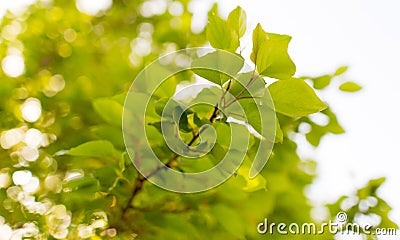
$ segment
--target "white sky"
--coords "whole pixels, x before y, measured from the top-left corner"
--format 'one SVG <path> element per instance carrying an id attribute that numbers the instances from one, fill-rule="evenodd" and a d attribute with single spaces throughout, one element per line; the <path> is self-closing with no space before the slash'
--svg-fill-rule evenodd
<path id="1" fill-rule="evenodd" d="M 314 75 L 330 73 L 342 65 L 349 65 L 350 69 L 345 78 L 360 83 L 364 88 L 360 93 L 348 94 L 333 90 L 323 94 L 324 98 L 338 115 L 339 119 L 347 131 L 344 135 L 325 137 L 319 148 L 315 150 L 307 146 L 300 146 L 304 155 L 318 160 L 319 166 L 318 177 L 310 191 L 310 196 L 321 201 L 330 201 L 344 194 L 350 193 L 372 178 L 387 176 L 387 181 L 382 188 L 381 196 L 395 208 L 391 215 L 396 222 L 400 224 L 400 167 L 397 149 L 400 145 L 400 128 L 399 124 L 400 108 L 396 103 L 400 103 L 400 80 L 398 76 L 400 45 L 400 2 L 393 0 L 331 0 L 327 1 L 315 0 L 281 0 L 277 1 L 265 0 L 225 0 L 219 2 L 223 15 L 227 15 L 230 10 L 239 5 L 247 11 L 249 24 L 248 29 L 252 30 L 259 21 L 267 31 L 291 35 L 293 39 L 289 50 L 297 66 L 297 75 Z M 29 2 L 33 0 L 0 0 L 0 17 L 7 6 L 23 2 Z M 211 0 L 197 0 L 196 9 L 205 9 L 210 4 Z M 251 49 L 250 30 L 244 40 L 247 54 Z"/>

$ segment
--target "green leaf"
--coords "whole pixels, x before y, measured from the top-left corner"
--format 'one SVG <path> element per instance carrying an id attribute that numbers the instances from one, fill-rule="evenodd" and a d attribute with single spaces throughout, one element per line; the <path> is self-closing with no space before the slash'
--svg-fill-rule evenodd
<path id="1" fill-rule="evenodd" d="M 91 177 L 88 177 L 84 176 L 86 177 L 82 177 L 75 179 L 73 179 L 67 182 L 63 185 L 64 188 L 68 188 L 74 191 L 80 189 L 80 190 L 84 189 L 86 190 L 97 191 L 97 190 L 99 186 L 98 182 L 95 178 Z"/>
<path id="2" fill-rule="evenodd" d="M 266 185 L 267 183 L 265 178 L 260 174 L 254 178 L 250 179 L 251 178 L 245 177 L 245 178 L 247 182 L 246 186 L 243 187 L 243 191 L 250 192 L 254 192 L 259 190 L 266 189 Z M 246 175 L 249 171 L 249 169 L 246 169 Z"/>
<path id="3" fill-rule="evenodd" d="M 156 122 L 148 123 L 149 126 L 152 126 L 156 128 L 160 133 L 162 133 L 161 122 L 162 121 L 158 121 Z"/>
<path id="4" fill-rule="evenodd" d="M 230 78 L 235 76 L 242 68 L 244 64 L 244 59 L 239 55 L 234 54 L 224 51 L 217 51 L 215 52 L 209 53 L 197 59 L 193 60 L 192 65 L 193 71 L 198 75 L 206 79 L 219 85 L 221 85 L 225 82 Z"/>
<path id="5" fill-rule="evenodd" d="M 125 100 L 127 95 L 127 92 L 124 92 L 113 96 L 111 99 L 114 100 L 122 106 L 125 104 Z"/>
<path id="6" fill-rule="evenodd" d="M 268 88 L 274 103 L 275 109 L 278 112 L 288 116 L 295 117 L 304 116 L 324 110 L 328 106 L 321 101 L 315 93 L 313 89 L 303 80 L 299 79 L 292 79 L 288 80 L 277 81 L 271 84 Z"/>
<path id="7" fill-rule="evenodd" d="M 225 230 L 233 235 L 238 238 L 243 239 L 244 239 L 245 230 L 241 216 L 239 215 L 237 211 L 233 210 L 233 209 L 221 204 L 212 207 L 212 211 L 215 217 L 218 221 L 225 229 Z"/>
<path id="8" fill-rule="evenodd" d="M 350 82 L 346 82 L 340 85 L 339 88 L 341 91 L 350 92 L 356 92 L 362 89 L 362 87 L 356 83 L 354 82 L 348 81 Z"/>
<path id="9" fill-rule="evenodd" d="M 157 101 L 156 101 L 154 105 L 155 111 L 159 116 L 162 116 L 163 112 L 165 107 L 168 102 L 169 99 L 167 98 L 162 98 Z"/>
<path id="10" fill-rule="evenodd" d="M 283 132 L 280 126 L 279 120 L 276 116 L 276 131 L 275 142 L 278 143 L 282 143 L 283 141 Z"/>
<path id="11" fill-rule="evenodd" d="M 313 83 L 313 87 L 316 89 L 321 90 L 325 88 L 330 84 L 332 77 L 331 75 L 324 75 L 319 77 L 313 78 L 312 77 Z"/>
<path id="12" fill-rule="evenodd" d="M 121 155 L 120 154 L 109 141 L 101 140 L 95 140 L 97 141 L 92 141 L 84 143 L 76 147 L 72 148 L 66 153 L 67 155 L 85 157 L 118 157 Z"/>
<path id="13" fill-rule="evenodd" d="M 229 27 L 228 23 L 217 15 L 214 14 L 209 16 L 209 20 L 208 24 L 206 28 L 206 34 L 207 38 L 210 43 L 214 48 L 221 49 L 233 52 L 235 52 L 239 45 L 239 41 L 237 37 L 235 37 L 235 31 Z"/>
<path id="14" fill-rule="evenodd" d="M 274 78 L 281 79 L 289 79 L 294 75 L 296 71 L 296 67 L 288 54 L 288 45 L 292 37 L 285 35 L 281 35 L 269 33 L 267 39 L 259 45 L 256 62 L 258 72 L 262 75 Z"/>
<path id="15" fill-rule="evenodd" d="M 229 125 L 222 123 L 218 122 L 214 122 L 213 125 L 214 129 L 215 128 L 217 135 L 217 143 L 221 146 L 225 148 L 227 148 L 230 146 L 231 142 L 231 130 Z"/>
<path id="16" fill-rule="evenodd" d="M 335 114 L 328 108 L 324 110 L 323 109 L 322 113 L 329 117 L 329 121 L 328 125 L 325 126 L 326 130 L 334 134 L 341 134 L 345 132 L 345 131 L 341 125 L 340 124 Z"/>
<path id="17" fill-rule="evenodd" d="M 105 168 L 101 168 L 94 170 L 94 175 L 98 180 L 100 184 L 102 191 L 108 191 L 110 187 L 111 188 L 115 181 L 117 177 L 117 175 L 114 169 L 110 167 L 103 167 Z"/>
<path id="18" fill-rule="evenodd" d="M 308 142 L 312 145 L 316 147 L 319 145 L 322 138 L 327 133 L 326 129 L 322 126 L 316 124 L 312 124 L 312 130 L 308 133 L 306 134 L 306 138 Z"/>
<path id="19" fill-rule="evenodd" d="M 329 117 L 329 121 L 327 125 L 323 126 L 317 124 L 312 121 L 311 120 L 307 121 L 311 126 L 311 131 L 306 134 L 306 138 L 309 143 L 316 147 L 317 146 L 319 145 L 321 140 L 326 134 L 330 133 L 337 134 L 341 134 L 345 132 L 343 128 L 339 123 L 335 114 L 328 108 L 320 112 L 328 117 Z"/>
<path id="20" fill-rule="evenodd" d="M 203 122 L 199 117 L 197 114 L 198 113 L 193 113 L 193 123 L 198 127 L 200 127 L 204 125 L 205 124 L 207 123 L 205 122 Z"/>
<path id="21" fill-rule="evenodd" d="M 155 111 L 157 114 L 166 118 L 165 120 L 169 118 L 175 122 L 179 127 L 179 129 L 185 132 L 190 132 L 193 130 L 190 125 L 188 121 L 188 112 L 192 111 L 189 109 L 183 110 L 186 108 L 179 103 L 173 100 L 168 104 L 171 104 L 169 110 L 165 109 L 169 100 L 170 99 L 163 98 L 161 99 L 155 103 Z M 161 132 L 162 132 L 161 127 L 161 123 L 159 120 L 158 122 L 150 123 L 148 124 L 155 127 Z M 164 110 L 165 111 L 164 115 L 164 117 L 163 115 Z"/>
<path id="22" fill-rule="evenodd" d="M 379 188 L 386 180 L 385 176 L 380 178 L 378 178 L 369 180 L 368 184 L 362 188 L 357 191 L 357 194 L 360 199 L 364 199 L 368 197 L 369 196 L 376 196 L 376 193 Z"/>
<path id="23" fill-rule="evenodd" d="M 246 24 L 247 18 L 246 13 L 242 8 L 238 6 L 229 14 L 228 19 L 228 26 L 235 31 L 239 38 L 243 36 L 245 34 L 246 30 Z"/>
<path id="24" fill-rule="evenodd" d="M 253 62 L 256 63 L 258 51 L 262 43 L 267 40 L 268 37 L 266 32 L 262 29 L 262 26 L 258 23 L 256 27 L 253 31 L 252 39 L 253 43 L 253 47 L 252 52 L 250 57 Z"/>
<path id="25" fill-rule="evenodd" d="M 263 95 L 264 94 L 265 86 L 265 82 L 262 77 L 261 77 L 252 71 L 250 72 L 242 73 L 238 74 L 235 78 L 231 83 L 229 91 L 231 94 L 237 97 L 249 97 L 250 96 L 255 97 L 259 97 Z M 225 89 L 226 89 L 227 84 L 224 85 Z M 252 84 L 248 85 L 251 80 Z M 240 92 L 240 96 L 239 95 Z"/>
<path id="26" fill-rule="evenodd" d="M 344 73 L 348 70 L 348 66 L 342 66 L 338 68 L 333 75 L 336 76 L 338 76 Z"/>
<path id="27" fill-rule="evenodd" d="M 178 106 L 174 108 L 173 113 L 173 118 L 176 124 L 177 123 L 178 125 L 180 130 L 184 132 L 192 132 L 193 129 L 190 126 L 188 120 L 187 112 L 182 110 L 182 108 Z"/>
<path id="28" fill-rule="evenodd" d="M 254 192 L 263 189 L 264 189 L 265 191 L 267 182 L 265 178 L 260 174 L 253 178 L 250 178 L 248 174 L 251 166 L 251 161 L 250 163 L 249 158 L 246 158 L 242 165 L 238 170 L 237 173 L 245 180 L 246 184 L 246 185 L 242 187 L 242 190 L 246 192 Z"/>
<path id="29" fill-rule="evenodd" d="M 101 124 L 103 125 L 98 125 L 93 127 L 90 129 L 93 134 L 99 139 L 108 140 L 108 141 L 113 143 L 113 144 L 116 148 L 123 149 L 125 148 L 123 136 L 121 129 L 121 128 L 109 125 L 110 124 Z"/>
<path id="30" fill-rule="evenodd" d="M 93 101 L 93 106 L 95 110 L 100 116 L 100 117 L 108 123 L 115 126 L 121 127 L 122 125 L 122 118 L 123 106 L 114 100 L 106 98 L 100 98 L 102 99 L 97 99 Z"/>
<path id="31" fill-rule="evenodd" d="M 250 100 L 243 104 L 241 105 L 244 107 L 244 111 L 245 111 L 248 123 L 249 124 L 259 133 L 263 132 L 262 131 L 262 125 L 259 107 L 251 98 Z"/>

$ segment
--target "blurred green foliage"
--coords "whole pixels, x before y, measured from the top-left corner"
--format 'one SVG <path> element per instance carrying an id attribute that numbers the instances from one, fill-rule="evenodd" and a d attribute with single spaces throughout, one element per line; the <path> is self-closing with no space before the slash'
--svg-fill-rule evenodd
<path id="1" fill-rule="evenodd" d="M 295 134 L 305 135 L 310 144 L 318 146 L 321 138 L 328 133 L 339 134 L 344 132 L 335 115 L 315 94 L 316 89 L 321 90 L 328 86 L 332 79 L 345 72 L 347 68 L 340 68 L 332 75 L 291 79 L 295 72 L 294 64 L 286 52 L 290 36 L 266 33 L 259 24 L 253 34 L 253 52 L 251 57 L 261 75 L 280 79 L 268 85 L 278 111 L 277 139 L 269 162 L 259 176 L 253 179 L 247 177 L 258 139 L 254 138 L 243 165 L 236 175 L 220 186 L 207 192 L 192 194 L 178 194 L 163 190 L 147 182 L 135 169 L 125 150 L 121 129 L 121 119 L 125 94 L 136 75 L 150 62 L 163 54 L 184 48 L 205 45 L 208 40 L 212 46 L 235 52 L 240 46 L 240 39 L 246 28 L 246 14 L 239 8 L 235 9 L 226 21 L 219 16 L 215 6 L 209 14 L 210 20 L 206 30 L 195 34 L 192 30 L 192 13 L 189 9 L 190 2 L 185 0 L 173 1 L 155 0 L 141 1 L 114 0 L 110 8 L 93 16 L 80 12 L 72 0 L 38 1 L 22 14 L 7 13 L 1 22 L 0 55 L 3 64 L 0 73 L 0 129 L 1 133 L 0 170 L 0 239 L 71 239 L 288 239 L 333 239 L 332 234 L 314 235 L 259 235 L 256 226 L 266 218 L 271 222 L 296 223 L 316 222 L 310 215 L 312 207 L 304 192 L 305 187 L 313 182 L 316 165 L 314 161 L 301 159 L 297 153 L 297 145 L 291 136 Z M 378 215 L 374 227 L 397 227 L 388 217 L 389 207 L 375 192 L 384 179 L 376 179 L 358 191 L 356 195 L 343 197 L 329 207 L 330 214 L 325 220 L 334 219 L 337 212 L 346 211 L 351 221 L 356 222 L 363 216 Z M 200 109 L 186 115 L 187 122 L 180 126 L 183 138 L 190 139 L 190 133 L 208 121 L 212 109 Z M 197 171 L 204 168 L 206 163 L 213 164 L 226 149 L 222 143 L 199 164 L 172 162 L 168 166 L 184 171 Z M 161 136 L 155 124 L 148 128 L 151 143 L 160 158 L 169 159 L 171 151 L 159 140 Z M 172 96 L 179 81 L 174 79 L 166 90 L 157 92 L 154 107 L 156 111 L 163 98 Z M 195 72 L 227 90 L 225 76 Z M 312 121 L 307 114 L 319 111 L 330 120 L 323 126 Z M 339 88 L 344 91 L 356 91 L 361 87 L 349 81 Z M 215 126 L 223 133 L 226 125 L 216 121 Z M 242 90 L 238 85 L 229 89 L 235 95 Z M 302 133 L 300 125 L 308 125 L 311 130 Z M 18 63 L 22 56 L 24 60 L 23 71 Z M 193 74 L 187 73 L 189 78 L 194 78 Z"/>

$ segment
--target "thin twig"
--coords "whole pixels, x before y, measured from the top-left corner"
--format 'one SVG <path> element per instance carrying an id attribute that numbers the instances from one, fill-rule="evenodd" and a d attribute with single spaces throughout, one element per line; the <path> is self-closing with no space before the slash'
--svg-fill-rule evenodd
<path id="1" fill-rule="evenodd" d="M 139 173 L 133 185 L 133 190 L 131 195 L 126 205 L 122 210 L 122 218 L 126 218 L 126 215 L 129 210 L 133 208 L 132 203 L 135 198 L 139 192 L 143 189 L 143 186 L 144 182 L 159 172 L 160 170 L 165 169 L 171 168 L 172 163 L 180 156 L 178 154 L 174 153 L 167 161 L 165 165 L 159 166 L 151 172 L 146 176 L 144 176 Z M 216 104 L 214 108 L 213 112 L 209 119 L 211 123 L 215 121 L 215 120 L 218 116 L 218 104 Z M 195 134 L 187 145 L 190 146 L 198 139 L 201 133 L 204 128 L 201 130 L 196 134 Z"/>
<path id="2" fill-rule="evenodd" d="M 224 106 L 224 108 L 227 108 L 228 107 L 236 101 L 237 101 L 240 96 L 251 86 L 258 77 L 258 75 L 256 75 L 256 71 L 254 68 L 252 76 L 249 81 L 246 85 L 246 86 L 242 88 L 240 92 L 236 95 L 234 99 L 229 102 L 229 103 Z"/>

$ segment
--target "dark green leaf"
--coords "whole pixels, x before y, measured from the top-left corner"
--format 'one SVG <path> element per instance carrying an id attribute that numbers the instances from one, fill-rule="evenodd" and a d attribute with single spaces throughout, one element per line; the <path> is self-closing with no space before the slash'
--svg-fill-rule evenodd
<path id="1" fill-rule="evenodd" d="M 190 126 L 188 120 L 187 112 L 182 110 L 182 108 L 178 106 L 176 107 L 175 108 L 173 114 L 174 121 L 178 124 L 179 128 L 179 130 L 181 130 L 185 132 L 192 132 L 193 129 Z"/>
<path id="2" fill-rule="evenodd" d="M 108 167 L 104 167 L 106 168 L 100 168 L 95 170 L 94 172 L 94 176 L 99 182 L 101 187 L 101 191 L 107 192 L 109 189 L 114 183 L 116 178 L 117 178 L 117 173 L 116 175 L 115 169 Z"/>
<path id="3" fill-rule="evenodd" d="M 114 100 L 106 98 L 101 98 L 103 99 L 97 99 L 93 101 L 93 105 L 96 112 L 108 123 L 115 126 L 121 127 L 122 125 L 122 115 L 123 107 L 119 103 Z"/>

